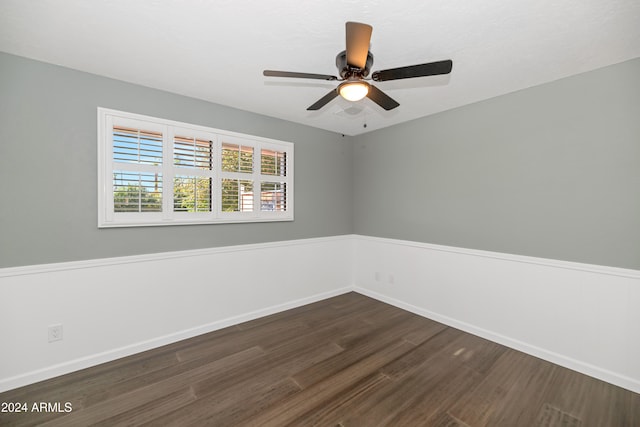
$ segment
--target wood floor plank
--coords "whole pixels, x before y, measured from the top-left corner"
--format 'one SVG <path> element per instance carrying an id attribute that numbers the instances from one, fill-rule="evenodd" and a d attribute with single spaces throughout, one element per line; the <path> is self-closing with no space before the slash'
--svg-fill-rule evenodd
<path id="1" fill-rule="evenodd" d="M 331 376 L 301 391 L 292 397 L 269 408 L 247 421 L 249 425 L 270 426 L 281 426 L 290 423 L 316 407 L 320 406 L 336 393 L 340 393 L 362 379 L 375 372 L 386 364 L 416 347 L 403 340 L 397 340 L 374 353 L 343 369 Z"/>
<path id="2" fill-rule="evenodd" d="M 471 426 L 518 425 L 532 425 L 542 403 L 539 394 L 543 393 L 551 378 L 553 371 L 553 365 L 515 350 L 507 350 L 494 365 L 477 388 L 451 407 L 449 411 L 454 417 Z M 509 405 L 513 401 L 526 401 L 528 405 Z"/>
<path id="3" fill-rule="evenodd" d="M 0 394 L 0 402 L 70 402 L 73 408 L 71 413 L 46 412 L 0 413 L 0 426 L 58 425 L 63 426 L 175 425 L 252 426 L 442 426 L 452 427 L 515 426 L 577 427 L 600 426 L 621 427 L 640 426 L 640 395 L 547 362 L 355 293 L 348 293 L 294 309 L 257 319 L 67 375 Z"/>
<path id="4" fill-rule="evenodd" d="M 291 427 L 302 425 L 321 426 L 353 425 L 344 421 L 352 414 L 361 412 L 359 410 L 365 403 L 370 402 L 375 391 L 388 385 L 392 380 L 384 374 L 377 372 L 362 379 L 343 391 L 335 394 L 321 405 L 316 406 L 289 423 Z M 359 425 L 364 425 L 363 420 L 359 420 Z"/>
<path id="5" fill-rule="evenodd" d="M 233 361 L 239 355 L 264 355 L 264 351 L 257 346 L 250 347 L 231 353 L 227 351 L 222 352 L 218 352 L 216 343 L 219 341 L 214 339 L 210 355 L 203 354 L 203 357 L 196 359 L 189 359 L 164 368 L 161 370 L 153 370 L 146 374 L 133 377 L 119 382 L 109 387 L 96 391 L 86 392 L 83 401 L 83 408 L 87 408 L 93 405 L 142 387 L 179 377 L 187 373 L 192 372 L 203 365 L 215 364 L 221 361 Z M 176 352 L 176 359 L 180 359 L 179 358 Z M 116 373 L 118 368 L 113 368 Z"/>
<path id="6" fill-rule="evenodd" d="M 61 401 L 73 401 L 75 408 L 83 406 L 84 396 L 77 396 L 77 391 L 80 387 L 86 395 L 96 391 L 107 389 L 121 382 L 140 376 L 163 370 L 178 363 L 175 352 L 162 349 L 155 351 L 144 352 L 145 358 L 138 355 L 132 356 L 117 364 L 107 363 L 48 380 L 35 389 L 31 386 L 23 387 L 11 391 L 12 398 L 16 401 L 26 401 L 37 402 L 46 400 Z"/>
<path id="7" fill-rule="evenodd" d="M 391 323 L 383 323 L 375 329 L 365 332 L 358 336 L 341 337 L 336 342 L 346 350 L 339 355 L 317 364 L 304 371 L 293 376 L 293 378 L 301 387 L 306 388 L 334 374 L 364 358 L 382 349 L 393 342 L 401 340 L 415 346 L 404 339 L 406 335 L 425 326 L 424 319 L 414 315 L 408 316 L 399 316 Z"/>
<path id="8" fill-rule="evenodd" d="M 228 392 L 197 396 L 196 400 L 185 406 L 181 407 L 170 413 L 159 417 L 141 425 L 171 427 L 214 425 L 225 426 L 242 425 L 243 420 L 254 415 L 269 406 L 298 392 L 300 389 L 294 382 L 287 378 L 278 380 L 274 382 L 265 381 L 264 375 L 260 375 L 249 387 L 244 384 L 230 388 Z M 242 396 L 242 405 L 238 405 L 238 398 L 240 392 Z"/>
<path id="9" fill-rule="evenodd" d="M 640 394 L 633 393 L 611 385 L 599 380 L 583 375 L 571 370 L 558 368 L 554 374 L 548 392 L 545 397 L 545 401 L 551 406 L 580 420 L 583 427 L 608 425 L 633 426 L 640 425 Z"/>
<path id="10" fill-rule="evenodd" d="M 437 415 L 422 425 L 436 427 L 472 427 L 456 419 L 447 412 L 439 412 Z"/>
<path id="11" fill-rule="evenodd" d="M 496 363 L 507 350 L 506 347 L 474 335 L 463 333 L 460 337 L 450 344 L 447 348 L 443 348 L 443 351 L 448 352 L 452 359 L 455 359 L 461 363 L 477 372 L 484 374 L 488 373 Z"/>
<path id="12" fill-rule="evenodd" d="M 189 370 L 154 383 L 136 388 L 129 392 L 108 399 L 77 411 L 72 412 L 43 424 L 49 426 L 86 425 L 107 419 L 114 416 L 163 398 L 170 394 L 189 386 L 193 383 L 207 378 L 228 369 L 235 364 L 241 364 L 252 361 L 264 356 L 264 352 L 256 346 L 249 349 L 221 359 L 195 367 Z"/>
<path id="13" fill-rule="evenodd" d="M 373 391 L 369 396 L 345 416 L 342 422 L 346 425 L 360 424 L 365 425 L 394 426 L 401 425 L 420 425 L 441 410 L 440 404 L 448 398 L 455 400 L 459 397 L 455 392 L 462 392 L 473 386 L 479 378 L 479 374 L 475 373 L 457 362 L 448 362 L 446 355 L 438 354 L 421 364 L 419 369 L 411 370 L 401 377 L 395 378 L 383 387 Z"/>
<path id="14" fill-rule="evenodd" d="M 328 358 L 343 351 L 340 347 L 332 343 L 318 343 L 311 345 L 307 343 L 306 348 L 299 347 L 289 348 L 282 346 L 276 350 L 266 354 L 264 358 L 249 369 L 231 369 L 224 374 L 201 381 L 193 385 L 198 400 L 180 412 L 188 414 L 188 419 L 200 423 L 208 423 L 213 422 L 212 418 L 224 425 L 235 425 L 242 419 L 255 415 L 261 409 L 272 404 L 272 400 L 282 399 L 301 389 L 288 375 L 298 371 Z M 176 425 L 180 424 L 181 414 L 176 414 Z M 243 405 L 239 406 L 237 401 L 242 401 Z M 164 417 L 163 423 L 167 421 Z"/>
<path id="15" fill-rule="evenodd" d="M 265 353 L 264 357 L 254 361 L 250 367 L 239 366 L 235 368 L 231 367 L 217 375 L 209 377 L 192 384 L 199 396 L 224 391 L 238 384 L 245 384 L 249 387 L 263 375 L 267 375 L 273 382 L 283 378 L 290 378 L 292 374 L 340 353 L 344 350 L 332 343 L 317 343 L 315 344 L 308 344 L 307 348 L 280 348 L 277 353 Z"/>
<path id="16" fill-rule="evenodd" d="M 422 380 L 416 386 L 412 395 L 396 405 L 397 409 L 385 417 L 386 425 L 392 426 L 407 425 L 437 425 L 444 419 L 450 423 L 454 421 L 458 424 L 463 424 L 460 420 L 456 420 L 446 410 L 461 399 L 481 381 L 482 375 L 463 365 L 458 367 L 450 361 L 442 362 L 444 366 L 449 366 L 449 370 L 440 368 L 439 372 L 435 372 L 430 376 L 426 375 L 429 370 L 425 369 L 418 377 Z M 404 382 L 396 384 L 396 389 L 404 386 Z M 434 363 L 432 367 L 437 367 L 442 365 Z M 398 398 L 392 394 L 392 398 Z M 437 362 L 438 358 L 433 359 Z"/>
<path id="17" fill-rule="evenodd" d="M 309 327 L 301 320 L 291 320 L 286 322 L 271 322 L 262 326 L 246 330 L 241 334 L 236 334 L 219 339 L 214 339 L 176 351 L 177 358 L 181 361 L 185 361 L 197 359 L 203 357 L 209 358 L 216 355 L 223 357 L 251 347 L 258 346 L 263 347 L 262 344 L 267 343 L 274 345 L 305 334 L 310 331 Z"/>
<path id="18" fill-rule="evenodd" d="M 112 417 L 109 417 L 102 421 L 91 425 L 95 427 L 113 427 L 137 425 L 142 425 L 151 422 L 155 422 L 180 408 L 184 407 L 196 400 L 196 396 L 191 388 L 188 387 L 167 395 L 163 397 L 135 407 Z"/>
<path id="19" fill-rule="evenodd" d="M 428 363 L 430 359 L 438 355 L 442 349 L 447 347 L 458 338 L 464 334 L 463 332 L 452 328 L 446 328 L 421 344 L 416 346 L 414 350 L 388 364 L 381 369 L 383 373 L 395 380 L 401 379 L 403 377 L 410 374 L 417 369 L 420 369 L 423 364 Z"/>

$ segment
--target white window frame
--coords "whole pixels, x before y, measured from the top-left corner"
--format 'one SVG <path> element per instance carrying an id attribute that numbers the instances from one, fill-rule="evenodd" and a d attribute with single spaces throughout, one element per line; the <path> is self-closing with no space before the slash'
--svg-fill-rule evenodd
<path id="1" fill-rule="evenodd" d="M 243 134 L 218 129 L 98 107 L 98 228 L 175 225 L 283 221 L 294 221 L 294 181 L 293 177 L 294 143 Z M 114 197 L 113 172 L 117 170 L 146 171 L 154 166 L 121 163 L 113 161 L 113 125 L 163 132 L 163 164 L 154 168 L 162 172 L 162 212 L 114 212 Z M 173 212 L 173 184 L 175 175 L 203 176 L 212 178 L 212 197 L 211 212 Z M 173 142 L 175 134 L 195 137 L 212 141 L 214 168 L 210 171 L 178 166 L 174 165 L 173 150 Z M 253 212 L 221 212 L 221 182 L 224 177 L 235 177 L 253 181 Z M 234 173 L 222 171 L 222 142 L 254 147 L 253 173 Z M 261 211 L 261 182 L 281 182 L 286 184 L 286 211 Z M 261 153 L 262 149 L 284 152 L 287 156 L 285 176 L 261 175 Z"/>

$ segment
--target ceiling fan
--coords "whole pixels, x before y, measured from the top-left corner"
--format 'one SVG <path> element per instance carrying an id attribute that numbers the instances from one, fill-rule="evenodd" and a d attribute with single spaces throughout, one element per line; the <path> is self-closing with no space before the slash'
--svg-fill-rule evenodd
<path id="1" fill-rule="evenodd" d="M 336 65 L 339 71 L 340 78 L 332 75 L 269 70 L 264 70 L 262 75 L 272 77 L 306 78 L 310 79 L 343 81 L 339 86 L 307 108 L 307 110 L 318 110 L 339 95 L 350 101 L 358 101 L 366 96 L 374 102 L 386 110 L 391 110 L 401 105 L 376 87 L 366 81 L 371 80 L 378 82 L 435 75 L 448 74 L 452 69 L 452 60 L 446 60 L 396 68 L 376 71 L 367 80 L 373 61 L 373 56 L 369 50 L 372 27 L 366 24 L 355 22 L 346 22 L 346 50 L 339 53 L 336 58 Z"/>

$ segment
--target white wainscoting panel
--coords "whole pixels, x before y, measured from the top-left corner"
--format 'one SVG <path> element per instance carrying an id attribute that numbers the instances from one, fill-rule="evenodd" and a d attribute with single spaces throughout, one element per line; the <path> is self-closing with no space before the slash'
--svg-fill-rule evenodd
<path id="1" fill-rule="evenodd" d="M 598 266 L 395 240 L 360 236 L 355 236 L 355 291 L 443 323 L 631 390 L 640 393 L 640 271 Z"/>
<path id="2" fill-rule="evenodd" d="M 108 361 L 353 290 L 429 318 L 637 392 L 640 384 L 640 271 L 622 269 L 381 238 L 350 235 L 55 264 L 0 269 L 0 392 Z M 47 325 L 63 324 L 63 340 L 48 344 Z"/>
<path id="3" fill-rule="evenodd" d="M 0 355 L 0 392 L 122 357 L 235 324 L 347 292 L 352 288 L 353 236 L 332 237 L 289 241 L 55 264 L 0 269 L 0 336 L 2 340 Z M 47 326 L 54 324 L 63 324 L 63 341 L 48 343 Z"/>

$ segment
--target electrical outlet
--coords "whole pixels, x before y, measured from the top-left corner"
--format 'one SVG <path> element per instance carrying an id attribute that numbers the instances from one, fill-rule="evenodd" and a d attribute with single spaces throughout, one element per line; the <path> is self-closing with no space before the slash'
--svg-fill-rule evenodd
<path id="1" fill-rule="evenodd" d="M 389 274 L 388 279 L 388 283 L 391 284 L 395 284 L 395 279 L 394 274 Z"/>
<path id="2" fill-rule="evenodd" d="M 63 328 L 62 324 L 58 324 L 54 325 L 50 325 L 48 328 L 48 340 L 50 343 L 53 342 L 58 341 L 63 339 Z"/>
<path id="3" fill-rule="evenodd" d="M 375 272 L 375 280 L 379 282 L 381 278 L 381 276 L 380 272 Z"/>

